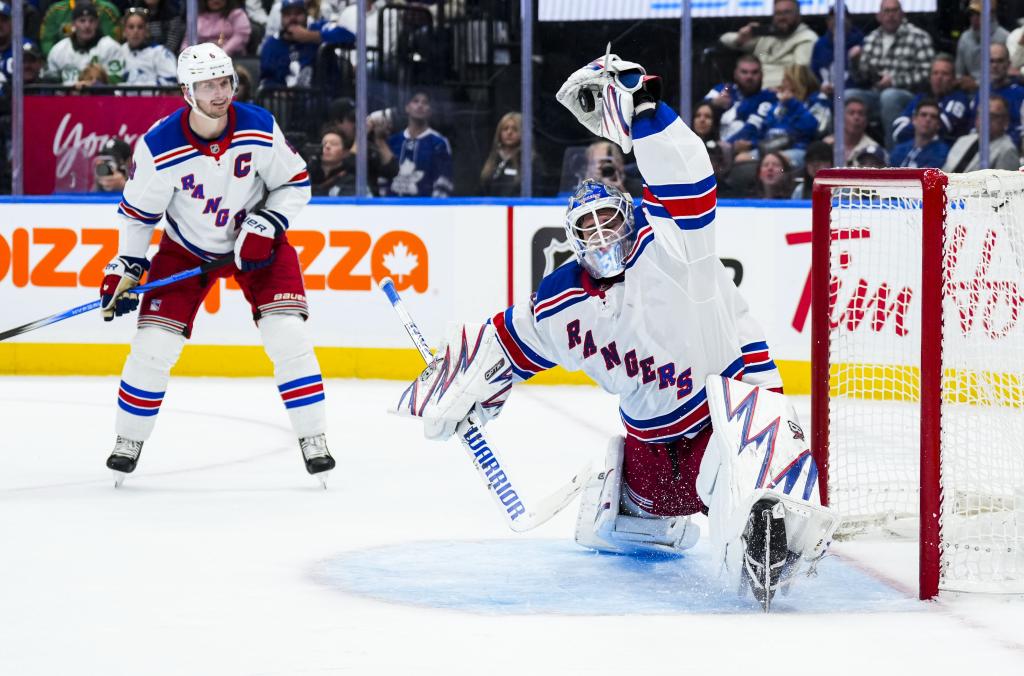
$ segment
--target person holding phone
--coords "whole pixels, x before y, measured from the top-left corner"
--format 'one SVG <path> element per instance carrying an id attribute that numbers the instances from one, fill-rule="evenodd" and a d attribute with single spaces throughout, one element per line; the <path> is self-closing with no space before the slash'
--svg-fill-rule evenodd
<path id="1" fill-rule="evenodd" d="M 802 22 L 799 3 L 795 0 L 775 0 L 773 7 L 773 14 L 770 24 L 752 21 L 739 30 L 723 34 L 720 39 L 721 44 L 731 49 L 753 54 L 759 58 L 763 68 L 763 87 L 776 90 L 781 84 L 785 66 L 792 64 L 809 64 L 818 35 Z"/>

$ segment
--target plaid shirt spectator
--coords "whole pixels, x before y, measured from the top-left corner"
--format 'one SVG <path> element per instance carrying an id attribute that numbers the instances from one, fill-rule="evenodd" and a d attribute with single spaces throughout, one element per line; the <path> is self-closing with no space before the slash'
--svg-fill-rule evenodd
<path id="1" fill-rule="evenodd" d="M 884 33 L 881 28 L 875 29 L 866 38 L 856 66 L 859 81 L 868 86 L 874 86 L 885 71 L 891 75 L 894 87 L 910 90 L 920 89 L 927 84 L 932 60 L 935 54 L 931 37 L 927 32 L 904 20 L 894 34 L 894 40 L 887 52 L 884 48 L 883 41 Z"/>

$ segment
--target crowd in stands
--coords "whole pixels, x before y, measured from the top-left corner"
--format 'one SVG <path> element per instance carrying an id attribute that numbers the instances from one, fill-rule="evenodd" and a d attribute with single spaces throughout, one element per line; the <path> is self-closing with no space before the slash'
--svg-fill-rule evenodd
<path id="1" fill-rule="evenodd" d="M 832 166 L 832 98 L 836 91 L 831 79 L 835 17 L 830 11 L 826 33 L 819 38 L 802 21 L 797 0 L 776 0 L 770 32 L 753 22 L 720 38 L 721 45 L 739 52 L 732 79 L 714 86 L 694 111 L 694 130 L 704 139 L 714 162 L 724 165 L 719 177 L 719 195 L 765 199 L 808 198 L 814 174 L 824 166 Z M 956 54 L 936 53 L 931 35 L 906 19 L 899 0 L 880 0 L 875 28 L 865 35 L 846 17 L 847 73 L 844 96 L 843 143 L 847 167 L 935 167 L 951 172 L 973 171 L 980 167 L 978 97 L 981 63 L 981 0 L 969 0 L 967 25 L 957 41 Z M 1021 68 L 1024 63 L 1024 28 L 1009 32 L 997 23 L 997 0 L 992 0 L 989 119 L 990 168 L 1017 170 L 1021 165 L 1022 107 L 1024 103 Z"/>
<path id="2" fill-rule="evenodd" d="M 714 85 L 692 111 L 692 129 L 705 141 L 718 179 L 720 196 L 771 199 L 807 199 L 815 172 L 832 164 L 833 98 L 843 89 L 843 142 L 847 166 L 937 167 L 949 171 L 969 171 L 979 166 L 979 87 L 981 63 L 981 0 L 970 0 L 954 54 L 937 52 L 932 35 L 906 18 L 899 0 L 880 0 L 873 23 L 845 17 L 847 81 L 839 88 L 832 81 L 835 17 L 830 11 L 820 36 L 805 23 L 798 0 L 775 0 L 771 21 L 755 20 L 720 36 L 719 47 L 733 56 L 732 78 Z M 517 196 L 521 193 L 523 117 L 516 110 L 492 110 L 497 123 L 483 162 L 465 173 L 477 186 L 454 185 L 459 151 L 433 124 L 436 110 L 435 91 L 408 81 L 401 88 L 382 83 L 371 91 L 373 106 L 365 139 L 356 139 L 353 92 L 336 90 L 335 83 L 352 78 L 359 3 L 367 7 L 367 43 L 372 50 L 392 38 L 377 22 L 377 13 L 396 4 L 435 11 L 439 0 L 198 0 L 197 40 L 214 42 L 238 58 L 239 101 L 257 100 L 257 92 L 303 88 L 322 90 L 331 102 L 318 133 L 298 144 L 308 157 L 314 194 L 441 197 L 457 194 Z M 24 82 L 83 90 L 99 85 L 127 87 L 173 87 L 176 82 L 176 54 L 187 45 L 183 0 L 25 0 Z M 1024 18 L 1018 28 L 1000 26 L 992 0 L 989 115 L 990 167 L 1016 169 L 1021 165 L 1024 47 Z M 635 194 L 640 190 L 635 165 L 613 144 L 596 140 L 574 156 L 576 164 L 568 168 L 570 153 L 561 158 L 562 192 L 583 177 L 601 178 Z M 11 72 L 11 0 L 0 0 L 0 88 L 5 88 Z M 107 161 L 118 148 L 98 159 L 97 173 L 96 190 L 114 190 L 117 162 Z M 559 159 L 535 153 L 530 161 L 534 177 L 558 175 Z M 365 187 L 355 185 L 355 157 L 366 151 L 370 179 Z M 371 77 L 381 66 L 381 50 L 367 55 Z M 341 58 L 323 58 L 324 50 L 337 48 Z M 534 194 L 556 193 L 544 187 Z"/>

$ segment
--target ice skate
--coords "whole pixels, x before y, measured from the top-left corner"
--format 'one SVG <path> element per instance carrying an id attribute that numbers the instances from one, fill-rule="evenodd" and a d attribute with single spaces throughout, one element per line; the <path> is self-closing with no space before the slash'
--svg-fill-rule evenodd
<path id="1" fill-rule="evenodd" d="M 785 520 L 785 509 L 782 503 L 765 498 L 757 501 L 753 506 L 743 533 L 744 553 L 740 592 L 743 593 L 748 585 L 756 599 L 760 602 L 765 612 L 769 612 L 774 594 L 778 591 L 788 559 L 787 539 Z"/>
<path id="2" fill-rule="evenodd" d="M 314 436 L 306 437 L 299 440 L 307 472 L 317 478 L 324 489 L 327 488 L 326 478 L 331 470 L 335 467 L 335 461 L 328 450 L 325 433 Z"/>
<path id="3" fill-rule="evenodd" d="M 128 475 L 135 470 L 144 442 L 128 439 L 121 436 L 117 436 L 114 449 L 106 462 L 107 467 L 113 471 L 115 488 L 120 486 Z"/>

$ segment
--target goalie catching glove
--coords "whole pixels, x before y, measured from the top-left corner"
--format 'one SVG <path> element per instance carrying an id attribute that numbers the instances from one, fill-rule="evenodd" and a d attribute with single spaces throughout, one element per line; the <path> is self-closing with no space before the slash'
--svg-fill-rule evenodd
<path id="1" fill-rule="evenodd" d="M 556 95 L 557 100 L 571 112 L 590 131 L 619 145 L 625 154 L 632 151 L 631 129 L 634 115 L 654 108 L 661 95 L 660 77 L 647 75 L 645 69 L 639 64 L 622 60 L 617 55 L 609 54 L 597 59 L 570 75 Z"/>
<path id="2" fill-rule="evenodd" d="M 500 346 L 493 326 L 489 324 L 453 325 L 432 362 L 404 392 L 395 410 L 400 414 L 421 417 L 424 423 L 424 436 L 434 440 L 445 440 L 453 434 L 458 426 L 471 412 L 475 413 L 476 423 L 483 425 L 498 415 L 508 396 L 512 385 L 511 363 Z"/>
<path id="3" fill-rule="evenodd" d="M 139 284 L 142 276 L 150 267 L 149 261 L 144 258 L 140 258 L 128 256 L 119 256 L 110 262 L 105 269 L 100 291 L 101 299 L 101 313 L 105 321 L 110 321 L 116 316 L 127 314 L 136 310 L 139 303 L 139 295 L 130 291 Z"/>

